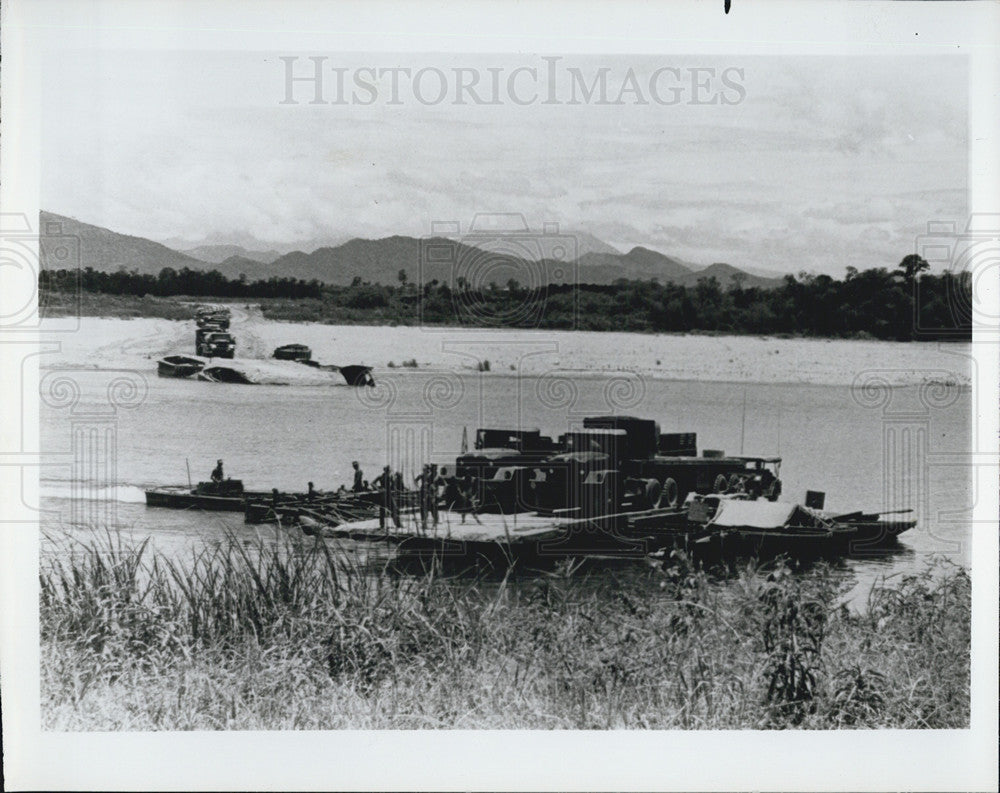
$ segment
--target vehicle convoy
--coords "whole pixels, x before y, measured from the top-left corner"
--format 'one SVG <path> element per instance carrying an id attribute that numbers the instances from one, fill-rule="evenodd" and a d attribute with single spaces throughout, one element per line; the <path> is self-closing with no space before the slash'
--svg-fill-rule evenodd
<path id="1" fill-rule="evenodd" d="M 196 325 L 200 328 L 212 326 L 222 330 L 228 330 L 231 319 L 231 313 L 228 308 L 208 306 L 202 306 L 196 312 Z"/>
<path id="2" fill-rule="evenodd" d="M 196 332 L 196 354 L 200 356 L 232 359 L 235 355 L 235 340 L 232 335 L 217 326 L 211 325 L 199 328 Z"/>
<path id="3" fill-rule="evenodd" d="M 729 456 L 708 450 L 698 457 L 695 433 L 661 433 L 656 421 L 628 416 L 596 416 L 583 419 L 583 428 L 565 433 L 556 444 L 536 431 L 485 429 L 477 431 L 476 450 L 456 459 L 456 476 L 476 479 L 483 509 L 506 512 L 533 511 L 547 513 L 598 515 L 630 510 L 679 507 L 690 492 L 711 493 L 745 493 L 752 497 L 762 496 L 773 501 L 780 495 L 780 457 Z"/>
<path id="4" fill-rule="evenodd" d="M 285 383 L 284 375 L 290 375 L 288 381 L 294 381 L 301 373 L 298 366 L 260 366 L 250 359 L 235 360 L 236 340 L 229 331 L 231 315 L 229 309 L 221 307 L 203 306 L 196 310 L 195 354 L 169 354 L 157 359 L 157 374 L 162 377 L 192 379 L 208 382 L 234 384 Z M 312 350 L 304 344 L 293 343 L 280 346 L 273 351 L 272 358 L 276 361 L 290 362 L 332 374 L 328 377 L 305 378 L 312 382 L 334 385 L 338 383 L 335 374 L 339 374 L 348 386 L 360 387 L 376 385 L 371 367 L 363 364 L 345 365 L 324 364 L 312 359 Z"/>

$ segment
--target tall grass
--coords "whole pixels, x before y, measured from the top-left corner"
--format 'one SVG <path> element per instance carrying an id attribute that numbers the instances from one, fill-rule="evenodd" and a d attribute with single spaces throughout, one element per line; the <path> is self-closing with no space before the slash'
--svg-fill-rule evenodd
<path id="1" fill-rule="evenodd" d="M 51 555 L 41 570 L 43 720 L 49 729 L 213 729 L 482 727 L 487 728 L 690 728 L 961 727 L 969 718 L 969 580 L 960 569 L 910 577 L 894 588 L 878 587 L 861 615 L 836 605 L 844 581 L 825 566 L 794 574 L 781 564 L 769 571 L 747 566 L 723 582 L 679 556 L 651 565 L 645 574 L 590 580 L 572 565 L 529 580 L 444 579 L 433 569 L 423 576 L 401 576 L 384 569 L 370 570 L 322 541 L 247 544 L 234 538 L 177 562 L 109 533 L 100 540 Z"/>
<path id="2" fill-rule="evenodd" d="M 185 305 L 179 298 L 127 295 L 116 295 L 84 291 L 74 292 L 65 292 L 46 290 L 39 295 L 39 313 L 41 317 L 84 316 L 92 316 L 130 319 L 131 318 L 149 317 L 183 321 L 194 319 L 194 308 L 190 305 Z"/>

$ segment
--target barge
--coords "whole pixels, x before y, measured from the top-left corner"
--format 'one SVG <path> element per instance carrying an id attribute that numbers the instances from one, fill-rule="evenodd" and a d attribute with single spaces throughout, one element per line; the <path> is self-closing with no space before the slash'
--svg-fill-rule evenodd
<path id="1" fill-rule="evenodd" d="M 727 456 L 721 450 L 698 453 L 695 433 L 661 434 L 657 422 L 628 416 L 585 417 L 582 428 L 570 430 L 554 441 L 535 430 L 481 429 L 476 435 L 476 449 L 458 455 L 453 468 L 426 466 L 421 490 L 404 490 L 399 472 L 388 490 L 349 491 L 294 493 L 244 491 L 240 480 L 198 484 L 197 489 L 163 488 L 146 492 L 148 505 L 244 511 L 246 523 L 275 522 L 316 536 L 393 543 L 410 551 L 454 558 L 539 559 L 590 554 L 640 556 L 673 547 L 756 556 L 787 553 L 799 556 L 875 552 L 895 545 L 899 535 L 916 526 L 916 521 L 893 513 L 864 512 L 834 513 L 823 509 L 824 493 L 808 491 L 805 504 L 781 499 L 780 457 Z"/>
<path id="2" fill-rule="evenodd" d="M 168 486 L 145 489 L 146 506 L 175 509 L 192 509 L 215 511 L 244 512 L 247 499 L 270 497 L 269 493 L 258 491 L 245 491 L 241 480 L 228 479 L 221 482 L 199 482 L 196 487 L 184 486 Z"/>

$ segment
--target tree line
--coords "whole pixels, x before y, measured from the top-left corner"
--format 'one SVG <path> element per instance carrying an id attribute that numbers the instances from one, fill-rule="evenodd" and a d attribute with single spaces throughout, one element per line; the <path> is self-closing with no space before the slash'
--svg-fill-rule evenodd
<path id="1" fill-rule="evenodd" d="M 139 296 L 150 295 L 164 297 L 181 295 L 202 297 L 263 298 L 318 298 L 322 296 L 323 285 L 320 281 L 275 277 L 250 282 L 244 275 L 231 280 L 216 270 L 207 271 L 184 268 L 178 271 L 168 266 L 155 275 L 123 270 L 104 272 L 88 267 L 79 270 L 42 270 L 39 275 L 39 290 L 70 292 L 80 289 L 86 292 Z"/>
<path id="2" fill-rule="evenodd" d="M 610 285 L 554 285 L 533 289 L 512 281 L 475 287 L 459 277 L 454 286 L 436 281 L 420 285 L 408 282 L 403 271 L 396 285 L 371 283 L 357 277 L 349 286 L 326 285 L 318 281 L 275 277 L 265 280 L 228 279 L 217 272 L 164 269 L 156 276 L 130 272 L 102 273 L 89 268 L 82 271 L 42 271 L 39 290 L 68 291 L 80 289 L 111 294 L 261 299 L 264 315 L 272 319 L 337 323 L 465 325 L 469 326 L 667 332 L 701 332 L 775 334 L 896 340 L 971 339 L 971 280 L 968 273 L 928 274 L 926 264 L 920 257 L 906 257 L 895 270 L 849 268 L 845 279 L 803 273 L 787 276 L 777 288 L 744 287 L 738 278 L 724 286 L 715 278 L 702 278 L 693 288 L 660 282 L 620 280 Z"/>

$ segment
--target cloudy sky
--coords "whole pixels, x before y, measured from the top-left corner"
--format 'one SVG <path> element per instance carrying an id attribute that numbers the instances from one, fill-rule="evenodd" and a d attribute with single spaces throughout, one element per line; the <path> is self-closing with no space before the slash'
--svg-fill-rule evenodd
<path id="1" fill-rule="evenodd" d="M 42 132 L 42 207 L 126 233 L 162 240 L 247 239 L 282 243 L 428 233 L 434 220 L 468 223 L 476 213 L 519 212 L 534 226 L 556 221 L 563 230 L 584 230 L 624 251 L 640 244 L 701 265 L 718 261 L 783 272 L 843 272 L 843 267 L 895 266 L 930 220 L 960 220 L 967 215 L 968 72 L 963 56 L 774 56 L 579 56 L 544 53 L 511 56 L 249 52 L 64 52 L 47 65 Z M 295 77 L 314 74 L 310 55 L 322 56 L 322 104 L 313 104 L 315 83 L 294 82 L 288 104 L 285 57 L 291 57 Z M 373 80 L 370 70 L 402 69 L 394 104 L 390 71 Z M 459 79 L 478 87 L 456 104 Z M 576 76 L 599 89 L 586 101 Z M 602 74 L 607 86 L 605 102 L 599 101 Z M 411 77 L 424 69 L 419 86 Z"/>

